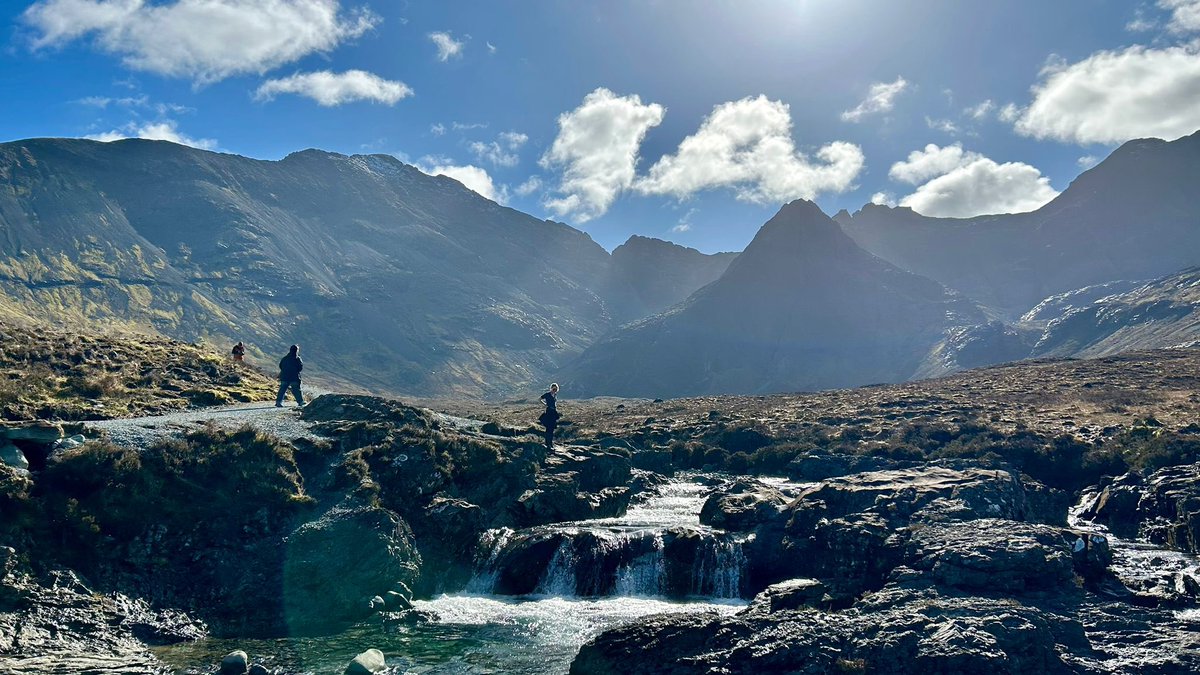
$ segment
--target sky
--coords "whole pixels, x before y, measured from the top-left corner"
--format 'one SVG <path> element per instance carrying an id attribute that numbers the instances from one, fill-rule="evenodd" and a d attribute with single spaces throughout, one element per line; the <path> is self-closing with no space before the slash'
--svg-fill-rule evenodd
<path id="1" fill-rule="evenodd" d="M 812 198 L 829 214 L 872 202 L 909 207 L 926 215 L 956 217 L 1035 210 L 1126 140 L 1151 136 L 1171 140 L 1200 130 L 1200 0 L 1017 0 L 987 3 L 964 0 L 428 0 L 3 0 L 0 4 L 0 141 L 37 137 L 154 138 L 263 159 L 278 159 L 302 149 L 391 154 L 432 174 L 448 175 L 501 204 L 580 228 L 610 250 L 635 234 L 666 239 L 707 252 L 741 250 L 783 202 Z"/>

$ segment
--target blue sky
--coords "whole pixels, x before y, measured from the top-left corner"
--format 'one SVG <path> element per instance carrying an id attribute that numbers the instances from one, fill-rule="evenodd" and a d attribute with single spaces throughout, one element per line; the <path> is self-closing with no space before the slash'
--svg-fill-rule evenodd
<path id="1" fill-rule="evenodd" d="M 516 209 L 576 225 L 610 250 L 633 234 L 665 238 L 709 252 L 741 249 L 782 202 L 813 197 L 828 213 L 876 202 L 906 205 L 929 215 L 957 216 L 1030 210 L 1046 202 L 1125 139 L 1149 136 L 1173 139 L 1200 129 L 1200 0 L 1071 0 L 1010 2 L 809 0 L 415 2 L 314 0 L 11 0 L 3 4 L 7 40 L 0 59 L 0 138 L 153 136 L 268 160 L 311 146 L 342 153 L 391 153 L 430 172 L 443 172 Z"/>

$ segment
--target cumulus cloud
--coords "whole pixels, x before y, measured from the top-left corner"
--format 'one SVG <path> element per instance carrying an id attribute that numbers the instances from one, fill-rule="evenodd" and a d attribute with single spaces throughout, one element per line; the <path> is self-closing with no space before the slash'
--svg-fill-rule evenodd
<path id="1" fill-rule="evenodd" d="M 928 127 L 935 130 L 952 135 L 957 134 L 959 130 L 958 126 L 952 121 L 948 119 L 936 119 L 926 116 L 925 120 Z"/>
<path id="2" fill-rule="evenodd" d="M 666 110 L 659 104 L 643 104 L 638 95 L 620 96 L 605 88 L 598 88 L 587 95 L 580 106 L 558 117 L 559 132 L 551 147 L 540 160 L 540 165 L 547 169 L 562 168 L 562 177 L 556 191 L 561 196 L 545 201 L 546 208 L 561 216 L 573 215 L 578 222 L 584 222 L 604 214 L 617 196 L 633 184 L 640 145 L 648 130 L 661 123 Z"/>
<path id="3" fill-rule="evenodd" d="M 1077 159 L 1077 164 L 1081 169 L 1086 170 L 1091 168 L 1098 164 L 1101 158 L 1094 155 L 1085 155 L 1087 156 L 1082 156 Z"/>
<path id="4" fill-rule="evenodd" d="M 958 144 L 942 148 L 930 143 L 924 150 L 912 152 L 905 161 L 895 163 L 889 173 L 891 179 L 914 184 L 924 181 L 914 192 L 901 199 L 899 203 L 927 216 L 944 217 L 968 217 L 985 214 L 1026 212 L 1037 209 L 1058 195 L 1038 169 L 1024 163 L 1012 162 L 1000 164 L 975 152 L 964 151 Z"/>
<path id="5" fill-rule="evenodd" d="M 1043 79 L 1033 88 L 1034 99 L 1015 122 L 1018 133 L 1036 138 L 1079 143 L 1115 143 L 1141 137 L 1158 137 L 1171 141 L 1200 129 L 1200 53 L 1196 48 L 1184 46 L 1156 49 L 1134 46 L 1121 51 L 1100 51 L 1075 64 L 1052 64 L 1043 70 Z"/>
<path id="6" fill-rule="evenodd" d="M 871 85 L 867 97 L 854 108 L 841 114 L 842 121 L 857 122 L 870 115 L 887 112 L 893 109 L 895 98 L 907 88 L 908 82 L 899 76 L 893 83 L 876 83 Z"/>
<path id="7" fill-rule="evenodd" d="M 890 193 L 880 191 L 875 193 L 871 196 L 870 203 L 877 205 L 892 207 L 896 206 L 896 202 L 894 196 Z"/>
<path id="8" fill-rule="evenodd" d="M 104 142 L 108 142 L 130 138 L 137 138 L 168 141 L 201 149 L 210 150 L 217 148 L 217 142 L 212 139 L 196 139 L 185 135 L 178 131 L 176 122 L 172 120 L 161 121 L 141 124 L 137 123 L 131 123 L 108 132 L 84 136 L 90 139 Z"/>
<path id="9" fill-rule="evenodd" d="M 982 157 L 977 153 L 964 151 L 960 143 L 956 143 L 942 148 L 935 144 L 929 144 L 922 150 L 911 151 L 906 160 L 894 163 L 889 172 L 889 177 L 893 180 L 915 185 L 944 174 L 970 163 Z"/>
<path id="10" fill-rule="evenodd" d="M 349 102 L 366 100 L 392 105 L 413 93 L 411 88 L 402 82 L 386 80 L 372 73 L 360 70 L 352 70 L 336 73 L 327 70 L 295 74 L 287 78 L 267 80 L 257 89 L 255 97 L 260 100 L 270 100 L 279 94 L 294 94 L 309 97 L 322 106 L 337 106 Z"/>
<path id="11" fill-rule="evenodd" d="M 100 49 L 120 56 L 128 67 L 168 76 L 192 78 L 199 83 L 210 83 L 236 74 L 261 73 L 313 53 L 328 52 L 345 41 L 363 34 L 378 23 L 378 17 L 366 10 L 344 13 L 338 0 L 182 0 L 152 4 L 144 0 L 39 0 L 23 12 L 22 21 L 36 32 L 33 42 L 35 48 L 63 45 L 91 35 Z"/>
<path id="12" fill-rule="evenodd" d="M 1171 17 L 1167 26 L 1168 30 L 1175 33 L 1183 33 L 1200 32 L 1200 0 L 1159 0 L 1158 4 L 1161 8 L 1171 10 Z"/>
<path id="13" fill-rule="evenodd" d="M 461 57 L 464 49 L 464 42 L 454 39 L 448 31 L 431 32 L 428 37 L 435 45 L 437 49 L 437 57 L 439 61 L 445 62 L 452 58 Z"/>
<path id="14" fill-rule="evenodd" d="M 821 192 L 840 192 L 849 189 L 865 163 L 859 146 L 844 142 L 834 142 L 817 149 L 815 163 L 796 150 L 791 134 L 792 124 L 789 105 L 760 96 L 717 105 L 696 133 L 684 139 L 675 154 L 662 157 L 635 186 L 641 193 L 670 195 L 683 199 L 701 190 L 725 187 L 733 188 L 739 199 L 755 202 L 778 202 L 801 198 L 811 199 Z"/>
<path id="15" fill-rule="evenodd" d="M 503 202 L 503 190 L 498 190 L 491 177 L 485 169 L 472 165 L 441 165 L 430 167 L 419 167 L 424 172 L 430 175 L 441 175 L 455 179 L 471 190 L 491 200 Z"/>
<path id="16" fill-rule="evenodd" d="M 1010 102 L 1001 107 L 997 114 L 998 119 L 1004 122 L 1009 123 L 1014 122 L 1023 114 L 1024 110 L 1020 108 L 1015 104 Z"/>
<path id="17" fill-rule="evenodd" d="M 987 117 L 990 112 L 995 108 L 995 104 L 992 100 L 988 99 L 974 106 L 968 108 L 964 110 L 964 113 L 977 120 L 981 120 Z"/>
<path id="18" fill-rule="evenodd" d="M 497 166 L 511 167 L 517 165 L 519 161 L 518 149 L 529 139 L 526 134 L 513 131 L 507 131 L 500 134 L 495 141 L 487 143 L 476 141 L 470 144 L 470 150 L 481 160 L 486 160 Z"/>
<path id="19" fill-rule="evenodd" d="M 542 179 L 538 175 L 533 175 L 516 187 L 514 191 L 518 195 L 524 197 L 529 195 L 541 189 L 543 185 Z"/>

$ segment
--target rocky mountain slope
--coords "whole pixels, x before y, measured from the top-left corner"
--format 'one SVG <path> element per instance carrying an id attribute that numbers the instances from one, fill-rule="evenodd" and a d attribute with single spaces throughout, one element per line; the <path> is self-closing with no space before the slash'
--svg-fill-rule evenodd
<path id="1" fill-rule="evenodd" d="M 925 217 L 906 208 L 869 205 L 853 215 L 840 214 L 839 223 L 862 247 L 903 268 L 936 280 L 1004 313 L 1013 320 L 1048 296 L 1112 281 L 1158 278 L 1200 263 L 1200 191 L 1200 137 L 1199 133 L 1173 141 L 1145 139 L 1126 142 L 1101 163 L 1082 174 L 1058 197 L 1035 212 L 959 219 Z"/>
<path id="2" fill-rule="evenodd" d="M 949 327 L 983 321 L 983 314 L 969 302 L 928 279 L 903 271 L 861 249 L 812 202 L 798 201 L 784 206 L 718 280 L 702 288 L 681 304 L 661 314 L 626 327 L 591 347 L 559 377 L 571 395 L 668 396 L 808 390 L 908 379 Z"/>
<path id="3" fill-rule="evenodd" d="M 703 254 L 696 250 L 661 240 L 636 235 L 612 251 L 608 296 L 611 300 L 614 317 L 619 324 L 658 313 L 684 300 L 693 292 L 720 277 L 736 257 L 736 253 Z"/>
<path id="4" fill-rule="evenodd" d="M 623 298 L 609 299 L 613 264 L 608 253 L 581 231 L 499 206 L 446 177 L 432 177 L 387 155 L 345 156 L 310 149 L 273 162 L 208 152 L 164 142 L 137 140 L 102 143 L 84 140 L 38 139 L 0 144 L 0 313 L 64 322 L 111 324 L 154 331 L 187 340 L 246 341 L 252 357 L 277 357 L 291 343 L 301 343 L 316 375 L 325 381 L 399 392 L 486 395 L 512 391 L 542 378 L 615 325 L 614 316 L 629 318 L 681 299 L 711 278 L 711 258 L 641 242 L 644 254 L 617 257 L 630 279 Z"/>

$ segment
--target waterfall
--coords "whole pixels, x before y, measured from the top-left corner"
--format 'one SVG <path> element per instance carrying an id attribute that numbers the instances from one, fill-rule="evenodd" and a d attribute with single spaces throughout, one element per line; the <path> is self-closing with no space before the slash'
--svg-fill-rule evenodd
<path id="1" fill-rule="evenodd" d="M 485 554 L 481 556 L 477 555 L 474 572 L 465 589 L 466 593 L 483 595 L 493 593 L 498 576 L 500 571 L 497 564 L 498 559 L 516 532 L 508 527 L 485 531 L 478 545 L 477 551 Z"/>
<path id="2" fill-rule="evenodd" d="M 616 595 L 651 597 L 662 595 L 665 587 L 666 567 L 663 552 L 663 539 L 661 533 L 653 533 L 653 550 L 638 556 L 628 563 L 618 567 L 614 591 Z"/>
<path id="3" fill-rule="evenodd" d="M 566 597 L 576 596 L 576 564 L 577 560 L 573 550 L 573 539 L 565 538 L 559 546 L 547 566 L 535 593 L 539 595 Z"/>
<path id="4" fill-rule="evenodd" d="M 746 561 L 742 546 L 742 541 L 724 538 L 714 538 L 707 541 L 705 546 L 698 552 L 693 564 L 691 593 L 697 596 L 721 598 L 741 598 L 743 572 L 746 566 Z"/>

